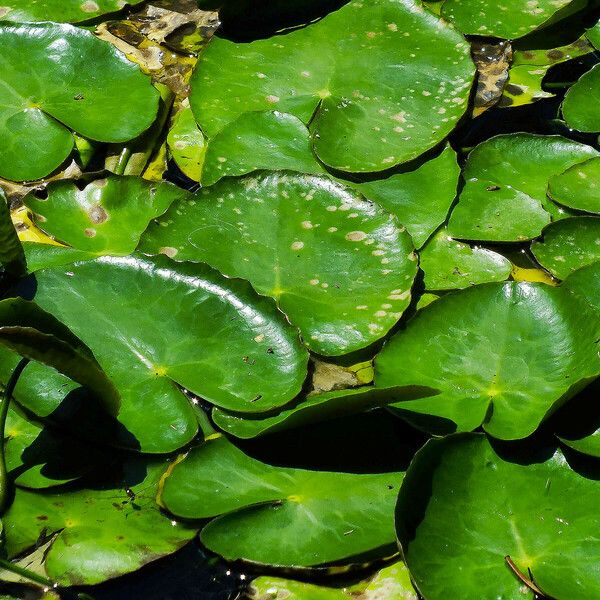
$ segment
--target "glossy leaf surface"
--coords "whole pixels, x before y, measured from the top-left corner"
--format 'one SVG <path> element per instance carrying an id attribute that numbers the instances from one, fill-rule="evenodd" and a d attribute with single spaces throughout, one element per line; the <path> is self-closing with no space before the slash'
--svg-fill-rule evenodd
<path id="1" fill-rule="evenodd" d="M 598 152 L 591 147 L 557 136 L 545 136 L 526 134 L 514 134 L 494 137 L 477 146 L 470 154 L 464 170 L 465 186 L 452 213 L 448 227 L 450 236 L 463 239 L 504 242 L 523 241 L 537 237 L 552 218 L 558 219 L 568 215 L 545 197 L 549 179 L 574 164 L 596 156 Z"/>
<path id="2" fill-rule="evenodd" d="M 512 600 L 525 597 L 523 585 L 507 565 L 504 557 L 508 555 L 525 578 L 533 577 L 537 586 L 550 597 L 583 600 L 600 594 L 600 575 L 596 560 L 600 547 L 597 536 L 590 533 L 598 528 L 597 505 L 600 499 L 597 464 L 586 472 L 573 470 L 560 451 L 550 448 L 545 451 L 511 456 L 509 449 L 494 448 L 483 435 L 470 434 L 453 436 L 430 442 L 418 454 L 409 468 L 401 488 L 397 509 L 398 534 L 407 563 L 419 591 L 430 600 L 449 598 L 500 597 Z"/>
<path id="3" fill-rule="evenodd" d="M 587 161 L 574 165 L 563 172 L 550 179 L 548 191 L 549 196 L 557 203 L 574 209 L 592 213 L 600 213 L 600 158 L 594 158 Z"/>
<path id="4" fill-rule="evenodd" d="M 442 391 L 439 396 L 398 404 L 399 409 L 450 419 L 460 431 L 471 430 L 482 424 L 491 435 L 503 439 L 518 439 L 530 435 L 551 410 L 600 373 L 600 360 L 597 354 L 596 341 L 600 332 L 600 320 L 585 304 L 566 289 L 537 284 L 508 282 L 481 285 L 445 296 L 419 312 L 384 348 L 375 361 L 377 386 L 408 385 L 427 385 Z"/>
<path id="5" fill-rule="evenodd" d="M 41 178 L 57 168 L 70 155 L 74 142 L 70 129 L 88 138 L 106 142 L 122 142 L 137 136 L 150 126 L 157 114 L 158 94 L 146 76 L 111 45 L 96 39 L 90 32 L 67 25 L 42 23 L 0 26 L 0 134 L 4 141 L 0 150 L 0 176 L 13 180 L 29 180 Z"/>
<path id="6" fill-rule="evenodd" d="M 299 328 L 307 345 L 317 353 L 329 355 L 343 354 L 364 347 L 380 338 L 395 324 L 410 301 L 410 291 L 417 266 L 411 238 L 392 216 L 354 191 L 325 177 L 266 172 L 239 179 L 228 179 L 200 191 L 192 202 L 177 203 L 143 235 L 140 248 L 144 252 L 161 252 L 180 260 L 204 261 L 228 276 L 246 278 L 259 293 L 273 297 L 292 323 Z"/>
<path id="7" fill-rule="evenodd" d="M 474 69 L 465 41 L 456 31 L 411 0 L 373 0 L 366 11 L 362 2 L 354 0 L 311 26 L 287 32 L 274 38 L 238 44 L 221 38 L 214 40 L 204 53 L 192 81 L 191 106 L 202 129 L 210 140 L 243 113 L 270 110 L 293 113 L 307 125 L 310 120 L 315 154 L 326 164 L 338 170 L 359 172 L 380 171 L 414 158 L 443 140 L 466 110 Z M 434 36 L 437 44 L 429 43 Z"/>

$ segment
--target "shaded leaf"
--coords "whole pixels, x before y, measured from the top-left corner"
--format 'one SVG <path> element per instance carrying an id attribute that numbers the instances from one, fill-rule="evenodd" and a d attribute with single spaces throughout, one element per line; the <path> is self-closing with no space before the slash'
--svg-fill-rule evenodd
<path id="1" fill-rule="evenodd" d="M 0 188 L 0 265 L 8 273 L 13 276 L 20 276 L 26 273 L 27 269 L 27 265 L 25 255 L 20 241 L 12 221 L 9 209 L 4 193 Z"/>
<path id="2" fill-rule="evenodd" d="M 175 465 L 164 484 L 161 500 L 170 512 L 186 518 L 215 518 L 201 531 L 201 540 L 211 550 L 230 560 L 241 558 L 256 562 L 281 566 L 311 566 L 348 558 L 371 551 L 384 552 L 394 543 L 393 508 L 398 485 L 403 473 L 364 474 L 336 473 L 269 466 L 249 457 L 236 448 L 224 437 L 217 435 L 191 451 L 183 461 Z M 282 528 L 287 532 L 284 538 L 281 534 Z"/>

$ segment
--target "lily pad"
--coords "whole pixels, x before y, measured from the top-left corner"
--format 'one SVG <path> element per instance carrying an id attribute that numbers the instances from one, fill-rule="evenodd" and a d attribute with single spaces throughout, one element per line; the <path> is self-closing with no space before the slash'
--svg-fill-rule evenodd
<path id="1" fill-rule="evenodd" d="M 452 436 L 429 442 L 416 456 L 408 470 L 400 491 L 396 513 L 398 533 L 404 556 L 418 591 L 429 600 L 456 598 L 523 598 L 523 584 L 507 564 L 507 556 L 525 579 L 532 579 L 547 597 L 586 600 L 600 595 L 600 575 L 596 566 L 600 543 L 594 532 L 598 526 L 597 507 L 600 497 L 598 465 L 591 466 L 586 475 L 571 468 L 560 451 L 550 448 L 543 454 L 531 450 L 524 456 L 512 456 L 500 447 L 496 450 L 482 434 Z"/>
<path id="2" fill-rule="evenodd" d="M 354 0 L 310 26 L 248 43 L 236 43 L 216 37 L 203 54 L 192 79 L 191 107 L 209 141 L 244 113 L 271 110 L 291 113 L 311 127 L 313 148 L 318 158 L 327 165 L 340 171 L 361 172 L 380 171 L 415 158 L 444 139 L 467 109 L 474 72 L 468 45 L 459 33 L 413 0 L 373 0 L 366 11 L 362 2 Z"/>
<path id="3" fill-rule="evenodd" d="M 183 107 L 174 119 L 173 125 L 169 131 L 167 138 L 168 146 L 173 159 L 181 171 L 189 178 L 194 181 L 200 180 L 206 149 L 205 138 L 195 122 L 188 100 L 187 105 Z"/>
<path id="4" fill-rule="evenodd" d="M 551 221 L 569 216 L 566 210 L 558 207 L 546 198 L 546 192 L 549 179 L 577 163 L 599 155 L 592 147 L 557 136 L 545 136 L 519 133 L 497 136 L 480 144 L 470 153 L 464 170 L 465 186 L 453 211 L 448 226 L 449 234 L 455 238 L 486 241 L 507 242 L 525 241 L 539 236 L 543 228 Z"/>
<path id="5" fill-rule="evenodd" d="M 338 355 L 365 347 L 385 335 L 398 320 L 410 301 L 410 290 L 418 267 L 410 237 L 393 216 L 352 190 L 325 177 L 289 173 L 265 172 L 253 176 L 225 179 L 214 186 L 201 190 L 192 202 L 178 202 L 145 233 L 140 244 L 140 251 L 152 253 L 162 252 L 179 260 L 204 261 L 228 276 L 246 278 L 259 293 L 275 298 L 280 308 L 300 330 L 308 347 L 321 355 Z"/>
<path id="6" fill-rule="evenodd" d="M 141 73 L 139 67 L 130 62 L 110 44 L 96 39 L 91 32 L 65 24 L 42 23 L 18 25 L 0 25 L 0 82 L 3 91 L 0 95 L 0 132 L 3 142 L 0 152 L 0 176 L 12 180 L 31 180 L 43 177 L 58 167 L 71 153 L 74 143 L 71 129 L 85 137 L 102 142 L 122 142 L 137 136 L 150 126 L 157 114 L 159 93 L 151 86 L 150 79 Z"/>
<path id="7" fill-rule="evenodd" d="M 27 264 L 23 249 L 12 221 L 6 198 L 4 192 L 0 188 L 0 266 L 11 275 L 15 276 L 19 276 L 27 272 Z"/>
<path id="8" fill-rule="evenodd" d="M 75 23 L 89 20 L 108 13 L 120 12 L 125 6 L 139 4 L 142 0 L 95 0 L 37 0 L 33 2 L 23 2 L 23 0 L 3 0 L 3 5 L 0 9 L 0 17 L 4 20 L 22 23 L 26 22 L 49 21 L 67 23 Z"/>
<path id="9" fill-rule="evenodd" d="M 426 387 L 412 386 L 384 389 L 365 386 L 353 389 L 348 389 L 312 394 L 295 406 L 284 410 L 277 414 L 261 418 L 249 418 L 243 415 L 238 415 L 215 408 L 212 412 L 212 417 L 215 424 L 224 431 L 239 438 L 246 439 L 308 424 L 333 419 L 347 415 L 361 412 L 393 403 L 435 395 L 437 391 Z"/>
<path id="10" fill-rule="evenodd" d="M 106 453 L 101 453 L 92 446 L 83 444 L 70 437 L 45 427 L 28 418 L 13 409 L 9 409 L 5 431 L 5 448 L 7 469 L 16 486 L 35 489 L 44 489 L 64 484 L 80 478 L 106 459 Z"/>
<path id="11" fill-rule="evenodd" d="M 323 168 L 313 155 L 309 130 L 295 115 L 274 111 L 245 113 L 222 129 L 208 144 L 202 177 L 202 183 L 206 186 L 212 185 L 222 177 L 243 175 L 260 169 L 281 170 L 291 170 L 306 173 L 318 174 L 323 172 Z"/>
<path id="12" fill-rule="evenodd" d="M 49 578 L 66 586 L 98 583 L 138 569 L 143 565 L 175 551 L 194 537 L 196 531 L 193 527 L 172 521 L 161 513 L 155 501 L 160 478 L 167 463 L 163 460 L 148 461 L 141 459 L 133 459 L 125 465 L 121 481 L 116 476 L 111 486 L 106 484 L 98 489 L 83 489 L 75 491 L 43 494 L 17 489 L 13 504 L 3 517 L 8 554 L 13 556 L 33 547 L 41 535 L 57 534 L 45 556 L 45 568 Z"/>
<path id="13" fill-rule="evenodd" d="M 568 90 L 562 105 L 562 112 L 565 120 L 570 127 L 579 131 L 588 132 L 596 132 L 600 131 L 600 111 L 596 103 L 590 102 L 590 98 L 596 97 L 600 90 L 600 68 L 596 66 L 586 73 Z"/>
<path id="14" fill-rule="evenodd" d="M 224 437 L 217 434 L 189 453 L 185 459 L 174 467 L 165 481 L 161 497 L 162 504 L 173 514 L 189 519 L 215 518 L 201 531 L 201 539 L 206 547 L 230 560 L 240 559 L 281 566 L 313 566 L 374 552 L 384 553 L 394 546 L 393 507 L 402 473 L 365 474 L 337 473 L 270 466 L 247 456 Z M 282 538 L 282 527 L 287 534 Z"/>
<path id="15" fill-rule="evenodd" d="M 296 333 L 269 299 L 259 297 L 246 282 L 228 280 L 205 265 L 177 264 L 164 257 L 153 259 L 135 257 L 105 258 L 36 272 L 36 301 L 61 319 L 88 342 L 120 393 L 123 406 L 118 420 L 138 439 L 142 450 L 150 452 L 169 452 L 190 441 L 197 431 L 196 419 L 188 400 L 177 387 L 176 383 L 218 405 L 235 411 L 258 412 L 284 405 L 299 392 L 306 374 L 307 355 Z M 16 399 L 38 414 L 52 414 L 69 391 L 63 392 L 55 378 L 27 367 L 15 390 Z M 177 298 L 177 310 L 173 311 L 173 298 Z"/>
<path id="16" fill-rule="evenodd" d="M 575 209 L 591 213 L 600 213 L 600 158 L 593 158 L 587 161 L 574 165 L 562 173 L 550 179 L 548 193 L 552 200 L 559 204 Z"/>
<path id="17" fill-rule="evenodd" d="M 73 181 L 62 181 L 51 183 L 47 188 L 47 198 L 38 198 L 32 193 L 23 200 L 33 212 L 37 226 L 48 234 L 77 249 L 103 255 L 128 255 L 134 251 L 141 235 L 150 221 L 165 212 L 172 202 L 189 198 L 189 193 L 167 182 L 151 182 L 140 178 L 112 176 L 106 179 L 95 180 L 80 190 Z"/>
<path id="18" fill-rule="evenodd" d="M 385 387 L 396 385 L 425 385 L 441 390 L 440 396 L 395 404 L 400 410 L 452 420 L 461 432 L 482 426 L 493 436 L 503 439 L 522 439 L 534 432 L 546 416 L 600 373 L 596 342 L 600 333 L 600 320 L 585 303 L 563 288 L 538 284 L 507 282 L 480 285 L 444 296 L 416 314 L 404 330 L 395 335 L 375 360 L 375 385 Z"/>
<path id="19" fill-rule="evenodd" d="M 57 267 L 93 259 L 97 257 L 96 253 L 89 252 L 67 247 L 35 242 L 24 242 L 23 247 L 27 260 L 28 272 L 33 273 L 42 269 Z"/>
<path id="20" fill-rule="evenodd" d="M 397 600 L 417 600 L 417 596 L 410 580 L 410 575 L 404 563 L 399 562 L 385 567 L 369 578 L 356 584 L 344 587 L 331 587 L 268 576 L 260 576 L 252 582 L 249 595 L 252 600 L 374 600 L 382 599 Z"/>
<path id="21" fill-rule="evenodd" d="M 454 24 L 464 34 L 495 37 L 509 39 L 519 38 L 545 25 L 555 21 L 581 7 L 581 2 L 570 0 L 513 0 L 505 4 L 490 4 L 484 0 L 446 0 L 442 6 L 442 15 Z"/>
<path id="22" fill-rule="evenodd" d="M 531 247 L 532 252 L 539 263 L 553 275 L 559 279 L 566 279 L 573 271 L 600 260 L 600 218 L 583 216 L 566 219 L 550 225 L 543 231 L 543 239 L 534 242 Z"/>
<path id="23" fill-rule="evenodd" d="M 512 267 L 510 261 L 500 254 L 477 246 L 473 247 L 455 240 L 449 236 L 446 229 L 441 229 L 425 246 L 420 254 L 420 266 L 425 274 L 425 286 L 427 290 L 443 290 L 460 289 L 483 283 L 506 280 L 510 276 Z"/>
<path id="24" fill-rule="evenodd" d="M 412 237 L 416 247 L 420 248 L 433 233 L 445 220 L 456 195 L 460 171 L 455 152 L 447 145 L 440 155 L 426 162 L 414 171 L 399 173 L 383 179 L 360 184 L 348 184 L 357 189 L 369 199 L 375 201 L 397 217 L 406 228 Z"/>

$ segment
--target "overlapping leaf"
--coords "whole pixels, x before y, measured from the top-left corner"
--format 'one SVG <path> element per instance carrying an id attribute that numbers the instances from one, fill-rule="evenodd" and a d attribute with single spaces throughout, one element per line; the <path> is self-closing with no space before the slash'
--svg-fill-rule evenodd
<path id="1" fill-rule="evenodd" d="M 382 337 L 397 322 L 410 300 L 410 289 L 418 267 L 410 237 L 394 217 L 352 190 L 325 177 L 265 172 L 240 179 L 230 178 L 203 190 L 190 202 L 176 203 L 142 238 L 140 249 L 145 252 L 161 252 L 179 260 L 204 261 L 228 276 L 246 278 L 259 293 L 275 298 L 280 308 L 300 330 L 307 345 L 317 353 L 329 355 L 342 354 L 364 347 Z"/>
<path id="2" fill-rule="evenodd" d="M 148 128 L 156 116 L 158 104 L 158 94 L 138 68 L 112 46 L 95 38 L 90 32 L 67 25 L 42 23 L 17 25 L 0 25 L 0 132 L 3 142 L 0 152 L 0 176 L 13 180 L 39 179 L 56 169 L 71 153 L 75 141 L 69 128 L 88 138 L 108 142 L 122 142 L 135 137 Z"/>
<path id="3" fill-rule="evenodd" d="M 191 106 L 202 129 L 210 139 L 247 112 L 274 110 L 293 114 L 311 127 L 314 151 L 321 161 L 337 170 L 358 172 L 379 171 L 414 158 L 443 140 L 466 110 L 474 70 L 465 41 L 455 30 L 411 0 L 373 0 L 366 11 L 362 2 L 355 0 L 308 27 L 287 32 L 275 38 L 237 44 L 221 38 L 215 39 L 204 53 L 192 80 Z"/>

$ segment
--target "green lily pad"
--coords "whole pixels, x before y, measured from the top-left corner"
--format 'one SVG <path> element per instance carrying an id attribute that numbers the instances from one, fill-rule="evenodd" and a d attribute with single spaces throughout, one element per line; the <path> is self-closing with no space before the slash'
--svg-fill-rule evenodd
<path id="1" fill-rule="evenodd" d="M 484 0 L 446 0 L 442 6 L 442 15 L 454 24 L 464 34 L 495 37 L 509 39 L 519 38 L 545 25 L 555 21 L 571 13 L 581 6 L 581 2 L 570 0 L 516 0 L 503 4 L 490 4 Z"/>
<path id="2" fill-rule="evenodd" d="M 507 555 L 525 579 L 533 578 L 536 584 L 548 597 L 575 600 L 585 600 L 600 596 L 600 575 L 596 565 L 600 542 L 595 534 L 598 520 L 597 508 L 600 497 L 598 465 L 590 466 L 587 475 L 572 469 L 559 450 L 549 449 L 543 453 L 531 448 L 525 456 L 512 456 L 501 448 L 495 449 L 482 434 L 452 436 L 429 442 L 416 456 L 408 470 L 400 491 L 396 514 L 398 533 L 404 556 L 418 591 L 429 600 L 456 598 L 523 598 L 526 590 L 506 561 Z"/>
<path id="3" fill-rule="evenodd" d="M 439 156 L 426 162 L 416 170 L 393 175 L 385 179 L 359 184 L 348 184 L 357 189 L 369 199 L 374 201 L 399 218 L 400 222 L 405 226 L 412 237 L 416 247 L 420 248 L 433 233 L 445 220 L 456 195 L 460 169 L 457 163 L 456 153 L 447 145 Z"/>
<path id="4" fill-rule="evenodd" d="M 42 489 L 56 486 L 78 479 L 94 468 L 105 456 L 91 446 L 82 444 L 74 439 L 51 430 L 27 418 L 13 409 L 9 409 L 5 431 L 5 448 L 7 468 L 10 476 L 17 486 L 35 489 Z"/>
<path id="5" fill-rule="evenodd" d="M 483 283 L 506 280 L 511 273 L 512 266 L 509 260 L 497 253 L 477 246 L 473 247 L 455 240 L 449 236 L 446 229 L 441 229 L 425 246 L 420 254 L 420 266 L 425 274 L 425 286 L 427 290 L 443 290 L 460 289 Z"/>
<path id="6" fill-rule="evenodd" d="M 312 394 L 292 408 L 288 408 L 277 414 L 261 418 L 249 418 L 243 415 L 238 415 L 216 408 L 212 412 L 212 417 L 215 424 L 224 431 L 239 438 L 246 439 L 308 424 L 337 418 L 393 403 L 435 395 L 437 391 L 426 387 L 412 386 L 384 389 L 366 387 L 338 390 L 322 393 Z"/>
<path id="7" fill-rule="evenodd" d="M 74 248 L 99 254 L 128 255 L 134 251 L 141 235 L 150 221 L 165 212 L 174 200 L 189 199 L 190 193 L 167 182 L 151 182 L 140 178 L 112 176 L 106 179 L 95 180 L 81 190 L 71 181 L 61 181 L 50 183 L 47 188 L 48 198 L 43 200 L 30 193 L 23 201 L 33 212 L 37 226 L 48 234 Z"/>
<path id="8" fill-rule="evenodd" d="M 344 354 L 368 345 L 385 335 L 398 320 L 410 301 L 410 290 L 418 267 L 410 237 L 392 216 L 350 189 L 325 177 L 289 173 L 265 172 L 254 176 L 226 179 L 211 187 L 201 190 L 193 202 L 177 203 L 145 233 L 140 244 L 140 251 L 152 253 L 162 252 L 179 260 L 204 261 L 228 276 L 246 278 L 259 293 L 275 298 L 280 308 L 300 330 L 308 347 L 318 353 L 328 355 Z"/>
<path id="9" fill-rule="evenodd" d="M 83 489 L 75 491 L 43 494 L 17 489 L 13 503 L 3 517 L 8 555 L 13 556 L 33 547 L 41 535 L 57 534 L 45 556 L 45 568 L 49 578 L 65 586 L 98 583 L 138 569 L 143 565 L 175 551 L 194 537 L 196 530 L 192 527 L 172 521 L 162 514 L 155 502 L 161 475 L 167 463 L 163 460 L 148 461 L 136 459 L 125 464 L 122 478 L 115 477 L 111 485 L 105 483 L 97 489 Z"/>
<path id="10" fill-rule="evenodd" d="M 600 20 L 595 25 L 586 31 L 585 35 L 586 37 L 596 49 L 600 49 Z"/>
<path id="11" fill-rule="evenodd" d="M 549 184 L 548 193 L 552 200 L 559 204 L 578 210 L 593 213 L 600 213 L 600 158 L 597 157 L 572 166 L 562 173 L 551 178 Z"/>
<path id="12" fill-rule="evenodd" d="M 167 137 L 168 147 L 173 159 L 181 171 L 189 178 L 194 181 L 199 181 L 201 176 L 202 169 L 206 151 L 206 145 L 204 137 L 197 125 L 188 102 L 176 116 Z"/>
<path id="13" fill-rule="evenodd" d="M 67 23 L 75 23 L 89 20 L 108 13 L 120 12 L 126 6 L 140 4 L 143 0 L 96 0 L 37 0 L 33 2 L 23 2 L 23 0 L 3 0 L 3 5 L 0 9 L 0 17 L 4 20 L 22 23 L 26 22 L 49 21 Z"/>
<path id="14" fill-rule="evenodd" d="M 110 44 L 97 39 L 91 32 L 68 25 L 41 23 L 33 24 L 0 26 L 1 71 L 0 78 L 0 134 L 3 140 L 0 150 L 0 176 L 12 180 L 31 180 L 43 177 L 58 167 L 71 153 L 74 143 L 71 129 L 85 137 L 104 142 L 122 142 L 137 136 L 150 126 L 157 114 L 159 94 L 152 86 L 149 78 L 142 74 L 138 66 L 130 62 Z"/>
<path id="15" fill-rule="evenodd" d="M 234 121 L 225 126 L 208 144 L 202 177 L 202 183 L 206 186 L 212 185 L 222 177 L 243 175 L 260 169 L 281 170 L 291 170 L 300 172 L 318 174 L 324 171 L 313 155 L 309 131 L 299 118 L 293 115 L 276 111 L 246 113 L 242 114 Z"/>
<path id="16" fill-rule="evenodd" d="M 596 132 L 600 131 L 600 112 L 595 102 L 590 102 L 590 98 L 596 97 L 600 90 L 600 69 L 597 65 L 586 73 L 567 91 L 562 106 L 562 110 L 563 116 L 566 122 L 570 127 L 579 131 L 588 132 Z"/>
<path id="17" fill-rule="evenodd" d="M 19 276 L 27 272 L 27 264 L 22 245 L 19 239 L 11 218 L 9 209 L 5 195 L 2 189 L 0 189 L 0 265 L 5 271 L 14 276 Z"/>
<path id="18" fill-rule="evenodd" d="M 531 247 L 532 252 L 537 260 L 546 270 L 559 279 L 566 279 L 573 271 L 600 260 L 600 218 L 583 216 L 566 219 L 550 225 L 543 231 L 543 239 L 535 241 Z"/>
<path id="19" fill-rule="evenodd" d="M 65 322 L 88 343 L 119 391 L 123 405 L 118 420 L 137 438 L 142 450 L 149 452 L 169 452 L 190 441 L 198 431 L 194 411 L 176 383 L 218 405 L 235 411 L 258 412 L 284 405 L 299 392 L 306 374 L 307 355 L 294 328 L 288 324 L 269 299 L 259 297 L 246 282 L 228 280 L 205 265 L 174 263 L 165 257 L 147 258 L 105 258 L 36 272 L 36 301 Z M 52 415 L 72 389 L 63 390 L 49 371 L 30 370 L 26 369 L 15 390 L 16 399 L 37 414 Z M 175 297 L 177 310 L 172 310 Z"/>
<path id="20" fill-rule="evenodd" d="M 350 599 L 359 600 L 417 600 L 417 596 L 410 580 L 410 575 L 404 563 L 399 562 L 385 567 L 369 578 L 356 584 L 345 587 L 331 587 L 268 576 L 260 576 L 252 582 L 249 594 L 253 600 L 346 600 Z"/>
<path id="21" fill-rule="evenodd" d="M 375 551 L 386 553 L 394 543 L 393 508 L 402 473 L 365 474 L 337 473 L 270 466 L 249 457 L 220 435 L 216 435 L 189 453 L 185 459 L 174 467 L 165 481 L 160 500 L 171 513 L 188 519 L 215 518 L 201 531 L 201 539 L 206 547 L 229 560 L 241 559 L 280 566 L 312 566 L 349 558 Z"/>
<path id="22" fill-rule="evenodd" d="M 470 153 L 464 170 L 465 186 L 453 211 L 448 226 L 449 234 L 455 238 L 485 241 L 508 242 L 523 241 L 537 237 L 552 218 L 555 220 L 569 216 L 565 209 L 559 208 L 545 197 L 549 179 L 577 163 L 599 155 L 592 147 L 557 136 L 544 136 L 519 133 L 497 136 L 480 144 Z"/>
<path id="23" fill-rule="evenodd" d="M 248 43 L 236 43 L 216 37 L 203 54 L 192 79 L 191 107 L 202 129 L 210 140 L 244 113 L 271 110 L 293 114 L 311 127 L 313 148 L 318 158 L 327 165 L 340 171 L 361 172 L 380 171 L 415 158 L 444 139 L 466 110 L 474 73 L 468 45 L 459 33 L 414 1 L 373 0 L 366 10 L 362 1 L 354 0 L 310 26 Z"/>
<path id="24" fill-rule="evenodd" d="M 27 259 L 28 271 L 33 273 L 42 269 L 58 267 L 93 259 L 97 257 L 97 254 L 68 247 L 58 246 L 35 242 L 23 242 L 23 248 Z"/>
<path id="25" fill-rule="evenodd" d="M 462 432 L 482 425 L 489 434 L 502 439 L 520 439 L 532 434 L 546 416 L 600 373 L 596 342 L 600 332 L 600 320 L 585 303 L 564 288 L 538 284 L 507 282 L 486 284 L 446 295 L 419 312 L 384 348 L 375 361 L 375 385 L 383 387 L 398 385 L 425 385 L 441 390 L 440 396 L 396 404 L 398 409 L 452 420 Z"/>
<path id="26" fill-rule="evenodd" d="M 0 301 L 0 345 L 27 359 L 35 361 L 61 373 L 82 385 L 87 386 L 94 394 L 95 399 L 108 414 L 115 415 L 119 412 L 120 400 L 118 391 L 104 372 L 89 348 L 63 323 L 34 303 L 18 298 L 10 298 Z"/>

